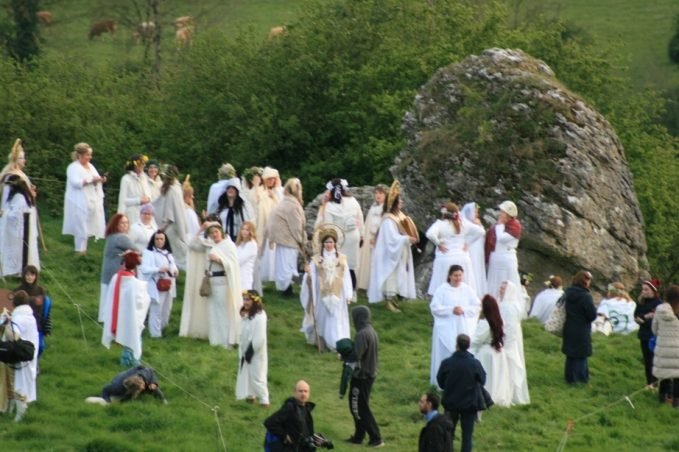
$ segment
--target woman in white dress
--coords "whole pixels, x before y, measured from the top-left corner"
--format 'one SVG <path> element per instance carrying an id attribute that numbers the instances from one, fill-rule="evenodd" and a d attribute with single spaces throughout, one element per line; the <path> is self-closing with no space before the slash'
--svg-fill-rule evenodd
<path id="1" fill-rule="evenodd" d="M 40 263 L 38 248 L 38 235 L 37 212 L 32 192 L 26 181 L 16 174 L 9 174 L 5 180 L 5 186 L 9 188 L 7 197 L 0 222 L 0 234 L 2 238 L 2 246 L 0 254 L 1 276 L 10 276 L 21 275 L 24 268 L 28 265 L 32 265 L 39 269 Z"/>
<path id="2" fill-rule="evenodd" d="M 430 310 L 434 318 L 434 324 L 432 334 L 432 343 L 430 381 L 431 385 L 437 385 L 437 375 L 442 361 L 451 356 L 456 349 L 456 342 L 458 334 L 465 334 L 472 337 L 477 323 L 480 310 L 480 301 L 473 288 L 464 282 L 464 269 L 459 265 L 455 264 L 450 267 L 447 277 L 447 282 L 440 285 L 435 292 L 430 304 Z"/>
<path id="3" fill-rule="evenodd" d="M 154 216 L 154 210 L 153 205 L 149 203 L 142 206 L 140 210 L 140 214 L 139 218 L 130 228 L 129 237 L 133 244 L 135 249 L 139 250 L 143 250 L 148 247 L 151 237 L 158 228 Z"/>
<path id="4" fill-rule="evenodd" d="M 485 234 L 485 230 L 479 217 L 479 211 L 478 204 L 471 202 L 464 205 L 461 211 L 462 217 L 484 232 L 481 236 L 474 235 L 466 237 L 467 241 L 468 251 L 471 261 L 472 267 L 474 271 L 477 295 L 480 297 L 487 293 L 486 276 L 486 267 L 484 250 Z"/>
<path id="5" fill-rule="evenodd" d="M 160 167 L 156 161 L 152 160 L 147 163 L 147 182 L 149 187 L 149 191 L 151 202 L 155 201 L 160 195 L 160 190 L 162 186 L 162 179 L 159 174 Z"/>
<path id="6" fill-rule="evenodd" d="M 374 202 L 370 208 L 365 218 L 364 226 L 362 236 L 363 238 L 359 253 L 359 259 L 357 279 L 357 289 L 368 290 L 371 265 L 372 252 L 375 245 L 376 237 L 382 218 L 383 205 L 388 187 L 382 184 L 378 184 L 373 190 Z"/>
<path id="7" fill-rule="evenodd" d="M 404 226 L 406 217 L 401 211 L 400 184 L 397 180 L 391 186 L 384 205 L 383 217 L 378 232 L 371 264 L 371 275 L 368 292 L 367 292 L 369 303 L 376 303 L 386 299 L 386 308 L 392 312 L 400 312 L 396 298 L 399 296 L 413 300 L 416 296 L 413 261 L 411 246 L 418 242 L 417 238 L 410 235 Z"/>
<path id="8" fill-rule="evenodd" d="M 231 239 L 235 242 L 241 227 L 245 221 L 252 221 L 254 218 L 254 213 L 250 205 L 241 194 L 240 178 L 233 178 L 226 181 L 225 189 L 218 199 L 218 215 L 224 229 Z"/>
<path id="9" fill-rule="evenodd" d="M 358 269 L 359 257 L 359 247 L 362 239 L 363 225 L 363 214 L 359 203 L 348 191 L 348 183 L 345 179 L 335 178 L 326 184 L 326 196 L 319 210 L 314 228 L 316 228 L 323 224 L 333 224 L 342 230 L 345 238 L 339 252 L 346 256 L 349 267 L 353 289 L 356 290 L 356 273 Z"/>
<path id="10" fill-rule="evenodd" d="M 106 182 L 106 177 L 100 176 L 95 167 L 90 163 L 93 151 L 88 143 L 80 143 L 75 145 L 72 155 L 73 162 L 67 167 L 67 181 L 64 206 L 64 219 L 62 231 L 62 235 L 74 235 L 75 251 L 82 255 L 86 255 L 88 238 L 94 235 L 95 239 L 104 238 L 105 226 L 102 184 Z"/>
<path id="11" fill-rule="evenodd" d="M 504 348 L 508 362 L 509 378 L 512 395 L 512 404 L 529 404 L 530 400 L 527 381 L 527 375 L 525 362 L 521 321 L 525 313 L 520 288 L 511 281 L 505 281 L 500 284 L 500 310 L 504 326 L 505 339 Z"/>
<path id="12" fill-rule="evenodd" d="M 126 163 L 126 174 L 122 176 L 120 187 L 117 212 L 126 215 L 132 225 L 139 219 L 141 205 L 148 204 L 151 200 L 148 180 L 144 170 L 148 158 L 140 154 L 133 154 Z"/>
<path id="13" fill-rule="evenodd" d="M 321 344 L 334 352 L 338 340 L 350 337 L 350 329 L 348 307 L 353 291 L 347 258 L 337 250 L 338 232 L 335 225 L 322 225 L 316 234 L 320 249 L 312 258 L 307 268 L 307 274 L 302 287 L 301 300 L 306 312 L 310 307 L 309 302 L 313 304 L 315 327 L 315 332 L 321 340 Z M 311 334 L 307 334 L 307 342 L 314 343 L 315 339 Z M 306 333 L 311 333 L 311 329 L 306 329 Z"/>
<path id="14" fill-rule="evenodd" d="M 485 239 L 485 253 L 487 265 L 487 292 L 498 299 L 500 285 L 505 281 L 510 281 L 519 288 L 521 284 L 516 251 L 520 240 L 522 228 L 520 222 L 516 219 L 518 212 L 516 205 L 510 201 L 504 201 L 499 206 L 500 211 L 498 217 L 497 223 L 487 231 Z"/>
<path id="15" fill-rule="evenodd" d="M 260 276 L 262 282 L 275 281 L 275 244 L 269 238 L 268 230 L 269 217 L 276 206 L 280 203 L 283 198 L 283 190 L 278 171 L 270 167 L 265 167 L 262 173 L 263 188 L 258 192 L 259 196 L 256 208 L 256 221 L 257 230 L 261 232 L 258 241 L 258 245 L 260 256 Z"/>
<path id="16" fill-rule="evenodd" d="M 239 343 L 239 367 L 236 385 L 236 400 L 246 400 L 251 403 L 259 402 L 262 407 L 269 407 L 269 393 L 267 384 L 268 378 L 267 325 L 267 315 L 263 308 L 261 297 L 255 291 L 244 291 L 242 296 L 241 321 L 241 331 Z"/>
<path id="17" fill-rule="evenodd" d="M 142 263 L 140 267 L 141 279 L 147 281 L 147 287 L 151 302 L 149 313 L 149 333 L 152 338 L 162 337 L 162 330 L 168 325 L 174 299 L 176 295 L 176 278 L 178 274 L 178 269 L 173 258 L 171 244 L 165 233 L 157 230 L 152 236 L 147 248 L 143 250 Z M 159 283 L 160 280 L 169 280 L 169 283 Z"/>
<path id="18" fill-rule="evenodd" d="M 529 317 L 535 317 L 544 325 L 547 321 L 558 300 L 563 294 L 562 280 L 560 276 L 556 275 L 550 275 L 549 280 L 545 282 L 546 289 L 537 294 L 533 302 L 530 312 Z"/>
<path id="19" fill-rule="evenodd" d="M 427 231 L 426 236 L 436 246 L 436 253 L 430 283 L 428 289 L 428 294 L 433 295 L 437 288 L 446 281 L 449 269 L 453 265 L 460 265 L 464 270 L 464 282 L 470 286 L 476 291 L 476 277 L 470 256 L 467 250 L 467 242 L 475 238 L 483 237 L 484 229 L 468 221 L 461 216 L 457 205 L 449 201 L 441 210 L 442 218 L 433 223 Z"/>
<path id="20" fill-rule="evenodd" d="M 195 210 L 194 197 L 194 190 L 190 182 L 190 175 L 186 175 L 184 182 L 182 184 L 183 197 L 186 217 L 187 233 L 187 243 L 197 234 L 200 228 L 200 221 L 198 215 Z"/>
<path id="21" fill-rule="evenodd" d="M 241 278 L 241 290 L 248 291 L 254 290 L 254 271 L 258 253 L 255 224 L 250 221 L 245 221 L 241 226 L 238 238 L 236 242 Z"/>
<path id="22" fill-rule="evenodd" d="M 597 314 L 605 320 L 609 321 L 612 328 L 612 333 L 628 334 L 638 330 L 639 326 L 634 319 L 634 312 L 636 308 L 636 304 L 631 298 L 625 289 L 625 286 L 620 282 L 615 282 L 608 285 L 607 297 L 600 302 L 597 309 Z"/>
<path id="23" fill-rule="evenodd" d="M 512 405 L 512 394 L 507 357 L 504 348 L 504 337 L 503 322 L 497 301 L 491 295 L 485 295 L 481 303 L 481 315 L 472 340 L 471 351 L 482 364 L 487 376 L 485 387 L 496 405 L 508 407 Z"/>
<path id="24" fill-rule="evenodd" d="M 183 193 L 181 185 L 177 179 L 178 175 L 178 171 L 176 167 L 172 165 L 164 165 L 161 174 L 163 182 L 160 197 L 154 201 L 155 218 L 159 228 L 165 232 L 173 245 L 173 253 L 177 265 L 181 270 L 186 270 L 186 260 L 188 231 L 186 221 L 186 216 L 183 198 Z"/>

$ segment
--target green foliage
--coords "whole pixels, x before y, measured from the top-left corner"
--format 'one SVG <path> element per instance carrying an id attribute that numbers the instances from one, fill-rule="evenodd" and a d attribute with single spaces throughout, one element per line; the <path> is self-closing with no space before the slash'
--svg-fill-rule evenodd
<path id="1" fill-rule="evenodd" d="M 36 14 L 39 9 L 39 0 L 10 0 L 6 6 L 10 16 L 0 28 L 0 36 L 3 36 L 7 53 L 14 59 L 19 62 L 26 62 L 31 60 L 39 54 L 39 39 L 38 20 Z"/>
<path id="2" fill-rule="evenodd" d="M 675 30 L 674 34 L 669 42 L 668 47 L 668 55 L 670 60 L 674 63 L 679 64 L 679 13 L 675 18 L 675 24 L 674 28 Z"/>

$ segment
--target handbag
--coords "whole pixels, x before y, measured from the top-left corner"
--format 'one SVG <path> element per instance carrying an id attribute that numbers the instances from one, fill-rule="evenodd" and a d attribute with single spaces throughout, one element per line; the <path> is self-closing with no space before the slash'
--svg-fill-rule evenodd
<path id="1" fill-rule="evenodd" d="M 558 299 L 554 308 L 550 314 L 544 326 L 546 331 L 559 337 L 563 336 L 563 331 L 566 318 L 565 301 L 565 294 Z"/>
<path id="2" fill-rule="evenodd" d="M 161 278 L 156 281 L 156 286 L 158 291 L 161 292 L 168 292 L 171 288 L 172 284 L 172 280 L 169 278 Z"/>
<path id="3" fill-rule="evenodd" d="M 0 361 L 9 364 L 15 364 L 32 360 L 35 352 L 35 345 L 30 341 L 19 338 L 13 341 L 0 341 Z M 14 330 L 12 322 L 10 321 L 11 328 Z"/>

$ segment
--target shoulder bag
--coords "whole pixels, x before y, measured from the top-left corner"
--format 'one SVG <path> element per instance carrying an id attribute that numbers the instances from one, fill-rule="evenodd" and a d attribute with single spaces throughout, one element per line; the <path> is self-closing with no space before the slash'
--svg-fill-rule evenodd
<path id="1" fill-rule="evenodd" d="M 564 293 L 557 301 L 556 304 L 545 323 L 544 327 L 546 331 L 559 337 L 563 336 L 563 331 L 566 318 L 565 301 L 566 301 Z"/>

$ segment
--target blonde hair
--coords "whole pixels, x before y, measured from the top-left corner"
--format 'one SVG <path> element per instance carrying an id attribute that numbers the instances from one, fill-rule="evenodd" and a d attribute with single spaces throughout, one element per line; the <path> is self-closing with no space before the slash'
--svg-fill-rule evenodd
<path id="1" fill-rule="evenodd" d="M 123 382 L 123 385 L 127 391 L 127 394 L 129 394 L 131 399 L 135 399 L 146 389 L 146 385 L 142 377 L 138 375 L 134 375 L 125 379 Z"/>
<path id="2" fill-rule="evenodd" d="M 71 156 L 72 160 L 76 160 L 81 156 L 85 154 L 92 149 L 91 148 L 91 147 L 88 143 L 82 142 L 80 143 L 79 143 L 74 146 L 74 150 L 71 154 Z"/>
<path id="3" fill-rule="evenodd" d="M 622 298 L 631 301 L 631 298 L 625 289 L 624 285 L 620 282 L 615 282 L 608 285 L 607 290 L 608 297 L 613 297 Z"/>
<path id="4" fill-rule="evenodd" d="M 251 234 L 249 241 L 255 241 L 257 240 L 256 233 L 256 227 L 254 223 L 250 221 L 244 221 L 241 226 L 241 228 L 237 237 L 236 244 L 237 245 L 239 245 L 244 242 L 243 238 L 242 237 L 242 232 L 243 228 L 248 227 L 250 231 L 250 236 Z"/>
<path id="5" fill-rule="evenodd" d="M 284 189 L 284 193 L 289 195 L 295 198 L 300 204 L 300 205 L 304 206 L 303 199 L 303 194 L 302 185 L 300 179 L 296 178 L 290 178 L 286 183 Z"/>

